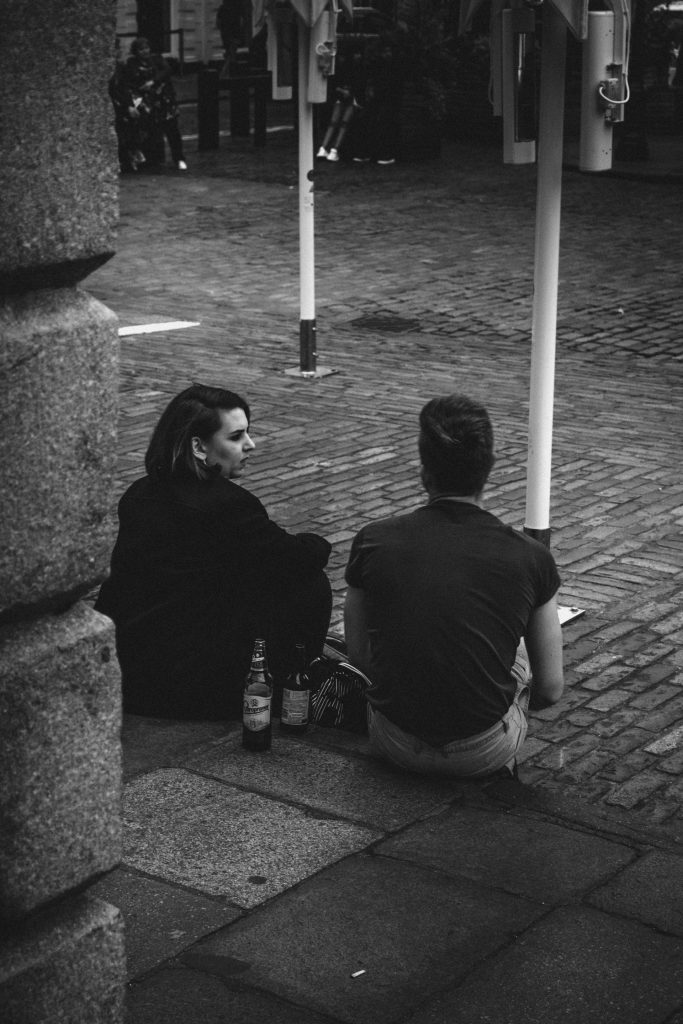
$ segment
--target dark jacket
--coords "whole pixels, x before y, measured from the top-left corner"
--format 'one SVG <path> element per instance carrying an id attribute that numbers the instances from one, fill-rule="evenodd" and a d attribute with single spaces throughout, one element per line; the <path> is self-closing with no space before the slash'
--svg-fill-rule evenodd
<path id="1" fill-rule="evenodd" d="M 131 55 L 126 62 L 124 72 L 124 82 L 130 93 L 143 99 L 145 110 L 156 121 L 161 123 L 170 118 L 176 117 L 178 113 L 177 100 L 170 67 L 161 55 L 151 55 L 146 60 L 137 55 Z"/>
<path id="2" fill-rule="evenodd" d="M 110 578 L 103 584 L 95 608 L 112 618 L 116 626 L 117 648 L 123 676 L 124 707 L 131 712 L 186 717 L 231 717 L 238 713 L 241 683 L 247 671 L 254 638 L 263 634 L 274 604 L 285 599 L 290 587 L 320 574 L 329 557 L 330 543 L 315 534 L 290 534 L 270 520 L 261 502 L 247 490 L 219 476 L 204 482 L 189 474 L 169 482 L 155 482 L 147 477 L 136 481 L 119 500 L 119 533 L 112 557 Z"/>

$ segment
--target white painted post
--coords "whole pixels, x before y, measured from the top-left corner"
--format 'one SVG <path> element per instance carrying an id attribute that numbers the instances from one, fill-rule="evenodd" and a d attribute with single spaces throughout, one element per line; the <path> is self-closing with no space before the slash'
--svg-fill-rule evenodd
<path id="1" fill-rule="evenodd" d="M 598 89 L 600 81 L 609 78 L 608 68 L 614 60 L 615 15 L 610 11 L 589 11 L 588 16 L 588 35 L 582 46 L 581 128 L 580 134 L 579 170 L 595 172 L 611 169 L 612 163 L 613 128 L 611 122 L 606 121 L 604 110 L 598 105 Z"/>
<path id="2" fill-rule="evenodd" d="M 535 254 L 528 451 L 525 532 L 549 545 L 550 531 L 549 517 L 552 449 L 555 360 L 559 259 L 566 45 L 566 24 L 554 6 L 546 3 L 543 8 L 543 26 L 540 87 Z"/>
<path id="3" fill-rule="evenodd" d="M 298 95 L 299 217 L 300 239 L 300 370 L 302 374 L 314 375 L 316 370 L 315 280 L 314 235 L 314 186 L 313 175 L 314 157 L 313 134 L 313 106 L 308 97 L 308 75 L 310 36 L 310 28 L 298 17 Z"/>

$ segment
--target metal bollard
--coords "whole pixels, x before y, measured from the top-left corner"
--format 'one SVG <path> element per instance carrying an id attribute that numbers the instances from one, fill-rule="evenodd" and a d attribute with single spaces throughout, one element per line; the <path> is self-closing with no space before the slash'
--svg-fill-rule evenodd
<path id="1" fill-rule="evenodd" d="M 217 70 L 205 69 L 198 72 L 197 99 L 198 145 L 199 151 L 219 148 L 219 74 Z"/>
<path id="2" fill-rule="evenodd" d="M 248 77 L 235 76 L 230 79 L 230 132 L 233 137 L 247 137 L 250 133 L 250 81 Z"/>

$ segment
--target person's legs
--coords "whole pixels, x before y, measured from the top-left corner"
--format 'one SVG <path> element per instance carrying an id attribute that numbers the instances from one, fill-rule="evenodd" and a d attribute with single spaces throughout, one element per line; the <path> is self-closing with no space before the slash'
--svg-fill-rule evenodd
<path id="1" fill-rule="evenodd" d="M 350 124 L 353 118 L 356 109 L 352 101 L 346 105 L 343 111 L 340 124 L 337 133 L 336 138 L 333 143 L 333 148 L 339 151 L 345 138 Z"/>
<path id="2" fill-rule="evenodd" d="M 176 117 L 165 119 L 164 126 L 164 133 L 168 141 L 172 159 L 175 164 L 184 163 L 184 157 L 182 139 Z"/>
<path id="3" fill-rule="evenodd" d="M 115 122 L 115 129 L 117 138 L 119 166 L 122 173 L 136 169 L 132 159 L 133 148 L 131 144 L 130 137 L 125 119 L 117 116 Z"/>
<path id="4" fill-rule="evenodd" d="M 308 661 L 321 655 L 331 616 L 332 604 L 332 594 L 329 580 L 323 571 L 312 578 L 295 582 L 285 589 L 271 595 L 262 623 L 270 670 L 276 680 L 282 681 L 295 663 L 295 647 L 297 643 L 304 644 Z"/>
<path id="5" fill-rule="evenodd" d="M 388 105 L 383 105 L 377 110 L 375 148 L 375 157 L 378 163 L 390 163 L 396 160 L 398 152 L 399 130 L 399 124 L 396 112 Z"/>
<path id="6" fill-rule="evenodd" d="M 342 101 L 336 100 L 333 106 L 329 124 L 317 156 L 325 156 L 330 148 L 334 137 L 342 118 L 343 108 Z"/>
<path id="7" fill-rule="evenodd" d="M 353 159 L 359 162 L 368 162 L 371 157 L 371 145 L 372 117 L 366 106 L 356 110 L 350 129 L 351 137 L 348 144 L 353 154 Z"/>

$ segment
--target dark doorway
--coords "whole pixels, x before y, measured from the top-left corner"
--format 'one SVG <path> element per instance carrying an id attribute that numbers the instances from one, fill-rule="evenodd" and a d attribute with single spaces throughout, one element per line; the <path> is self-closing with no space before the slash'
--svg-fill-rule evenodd
<path id="1" fill-rule="evenodd" d="M 148 40 L 152 53 L 162 53 L 170 51 L 170 0 L 138 0 L 137 7 L 137 18 L 138 34 Z"/>

